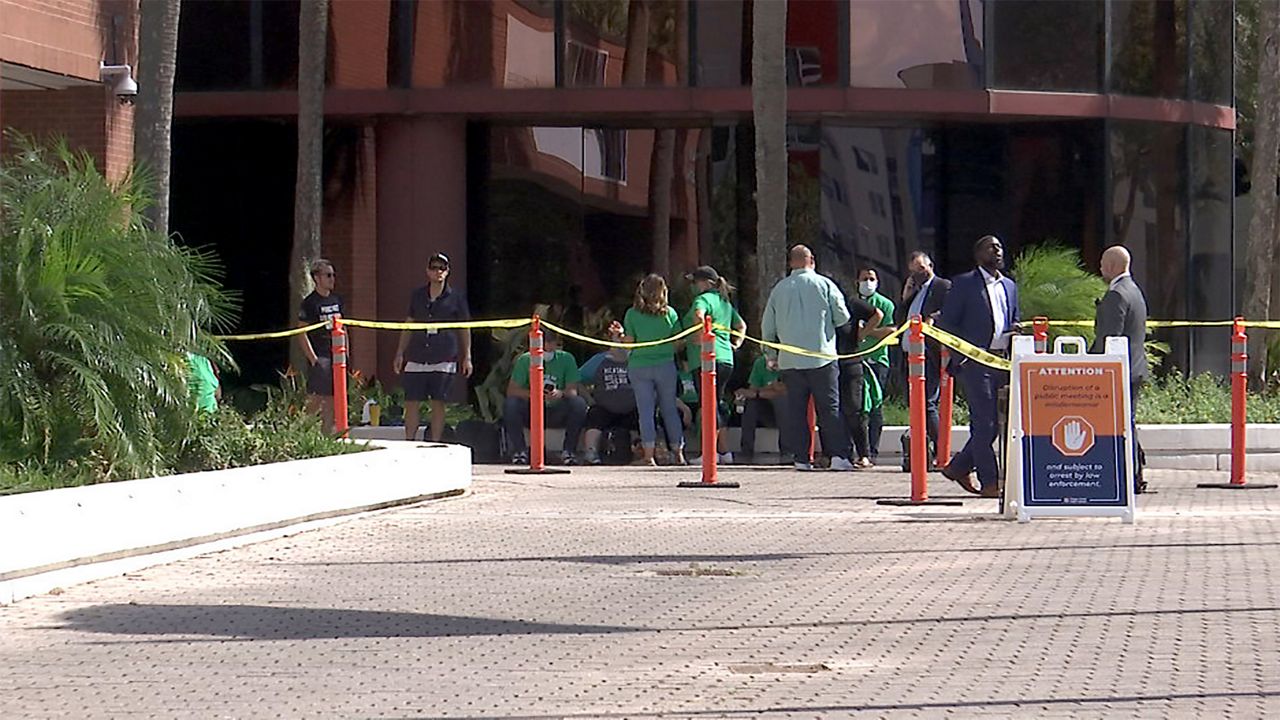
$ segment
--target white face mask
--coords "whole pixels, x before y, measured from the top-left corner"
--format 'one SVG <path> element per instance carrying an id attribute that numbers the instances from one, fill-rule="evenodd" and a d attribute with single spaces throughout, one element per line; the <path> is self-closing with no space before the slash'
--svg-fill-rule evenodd
<path id="1" fill-rule="evenodd" d="M 878 287 L 878 281 L 874 280 L 863 280 L 859 282 L 859 291 L 861 296 L 869 296 L 875 293 Z"/>

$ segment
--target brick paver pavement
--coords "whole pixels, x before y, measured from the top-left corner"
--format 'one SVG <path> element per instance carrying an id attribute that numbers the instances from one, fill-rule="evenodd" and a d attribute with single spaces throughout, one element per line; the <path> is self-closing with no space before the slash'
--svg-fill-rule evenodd
<path id="1" fill-rule="evenodd" d="M 445 717 L 613 718 L 814 717 L 1263 717 L 1280 715 L 1280 491 L 1195 491 L 1194 482 L 1215 474 L 1156 471 L 1137 526 L 1110 520 L 1038 520 L 1025 526 L 993 519 L 994 501 L 972 499 L 962 508 L 881 508 L 868 498 L 906 492 L 906 475 L 890 472 L 801 474 L 783 470 L 729 470 L 723 475 L 743 482 L 742 490 L 678 490 L 673 483 L 697 470 L 647 469 L 576 470 L 571 476 L 510 476 L 482 467 L 471 497 L 422 505 L 71 588 L 0 609 L 0 717 Z"/>

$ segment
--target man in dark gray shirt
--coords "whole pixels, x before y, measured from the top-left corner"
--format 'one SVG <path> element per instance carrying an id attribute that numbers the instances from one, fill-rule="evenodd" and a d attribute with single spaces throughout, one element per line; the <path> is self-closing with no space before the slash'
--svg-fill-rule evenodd
<path id="1" fill-rule="evenodd" d="M 599 353 L 587 361 L 580 369 L 583 384 L 591 387 L 593 403 L 588 410 L 585 422 L 584 444 L 585 462 L 595 465 L 600 463 L 599 446 L 602 433 L 614 428 L 638 429 L 638 419 L 635 395 L 628 372 L 628 352 L 621 348 L 611 348 L 606 352 Z M 611 328 L 611 337 L 616 341 L 622 337 Z"/>
<path id="2" fill-rule="evenodd" d="M 1145 350 L 1147 307 L 1143 293 L 1130 274 L 1131 255 L 1123 246 L 1113 246 L 1104 251 L 1100 265 L 1101 276 L 1110 283 L 1108 291 L 1097 303 L 1094 322 L 1095 338 L 1092 352 L 1100 352 L 1104 349 L 1106 337 L 1124 337 L 1128 340 L 1130 375 L 1130 418 L 1136 456 L 1135 462 L 1134 493 L 1144 493 L 1147 487 L 1142 471 L 1145 459 L 1136 430 L 1136 406 L 1140 389 L 1147 379 L 1149 371 Z"/>

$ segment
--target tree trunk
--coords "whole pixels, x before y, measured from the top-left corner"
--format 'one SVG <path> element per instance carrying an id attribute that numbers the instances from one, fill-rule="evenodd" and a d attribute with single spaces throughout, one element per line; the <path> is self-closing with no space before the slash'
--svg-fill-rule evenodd
<path id="1" fill-rule="evenodd" d="M 651 225 L 651 271 L 666 277 L 670 274 L 670 225 L 674 172 L 675 130 L 670 128 L 655 129 L 653 151 L 651 156 L 649 194 L 649 214 Z"/>
<path id="2" fill-rule="evenodd" d="M 700 265 L 712 265 L 714 260 L 714 239 L 710 157 L 712 149 L 712 128 L 706 127 L 697 130 L 698 136 L 695 158 L 695 179 L 696 213 L 698 245 L 698 261 Z"/>
<path id="3" fill-rule="evenodd" d="M 303 0 L 300 4 L 299 31 L 298 108 L 298 137 L 294 229 L 290 268 L 290 309 L 296 308 L 310 288 L 308 264 L 321 256 L 322 191 L 324 103 L 328 14 L 329 0 Z"/>
<path id="4" fill-rule="evenodd" d="M 646 83 L 649 24 L 649 11 L 646 0 L 630 0 L 627 9 L 627 31 L 621 83 L 625 86 L 643 87 Z"/>
<path id="5" fill-rule="evenodd" d="M 786 145 L 787 95 L 785 63 L 786 2 L 758 2 L 753 4 L 752 85 L 753 124 L 755 128 L 756 192 L 757 222 L 756 245 L 757 301 L 759 309 L 763 310 L 769 291 L 784 271 L 784 260 L 787 242 L 786 230 L 787 178 L 788 167 Z"/>
<path id="6" fill-rule="evenodd" d="M 1266 2 L 1261 4 L 1258 27 L 1259 58 L 1257 104 L 1254 141 L 1254 154 L 1251 182 L 1254 207 L 1246 244 L 1246 263 L 1245 291 L 1242 314 L 1250 320 L 1271 318 L 1272 265 L 1280 246 L 1277 236 L 1277 171 L 1280 166 L 1280 3 Z M 1258 329 L 1250 333 L 1249 352 L 1249 371 L 1251 383 L 1258 385 L 1262 379 L 1266 364 L 1266 335 Z"/>
<path id="7" fill-rule="evenodd" d="M 153 179 L 153 205 L 145 210 L 144 214 L 156 230 L 168 235 L 173 97 L 180 9 L 180 0 L 152 0 L 140 4 L 137 78 L 138 86 L 134 122 L 134 155 L 136 163 L 148 169 Z"/>

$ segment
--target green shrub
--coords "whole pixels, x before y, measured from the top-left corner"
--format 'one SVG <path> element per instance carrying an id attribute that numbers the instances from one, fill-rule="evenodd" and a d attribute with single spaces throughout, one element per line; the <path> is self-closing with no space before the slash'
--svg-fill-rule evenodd
<path id="1" fill-rule="evenodd" d="M 1011 274 L 1018 284 L 1019 308 L 1023 320 L 1029 322 L 1037 315 L 1060 320 L 1093 320 L 1096 300 L 1105 294 L 1108 286 L 1101 277 L 1084 269 L 1078 251 L 1053 242 L 1026 247 L 1016 259 Z M 1092 325 L 1085 327 L 1056 328 L 1050 325 L 1049 340 L 1061 335 L 1079 335 L 1092 342 L 1094 336 Z"/>
<path id="2" fill-rule="evenodd" d="M 1225 380 L 1207 373 L 1187 378 L 1178 373 L 1171 373 L 1150 383 L 1143 390 L 1137 406 L 1138 422 L 1162 424 L 1226 423 L 1231 421 L 1231 400 L 1229 386 Z M 1251 423 L 1280 423 L 1280 392 L 1272 391 L 1263 393 L 1249 393 L 1246 405 L 1246 420 Z"/>
<path id="3" fill-rule="evenodd" d="M 185 352 L 196 351 L 232 365 L 225 349 L 206 332 L 231 318 L 232 299 L 214 283 L 215 265 L 208 256 L 179 246 L 147 225 L 140 213 L 150 202 L 137 175 L 112 184 L 96 170 L 87 155 L 71 153 L 64 144 L 44 149 L 18 137 L 13 143 L 17 150 L 0 168 L 0 322 L 0 462 L 34 461 L 57 465 L 87 459 L 100 479 L 151 475 L 164 469 L 168 448 L 190 433 L 196 415 L 187 389 Z"/>

